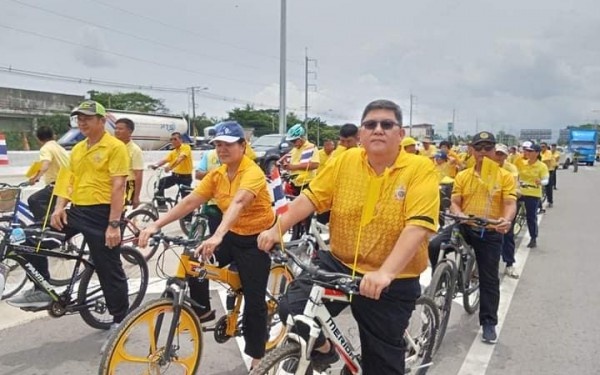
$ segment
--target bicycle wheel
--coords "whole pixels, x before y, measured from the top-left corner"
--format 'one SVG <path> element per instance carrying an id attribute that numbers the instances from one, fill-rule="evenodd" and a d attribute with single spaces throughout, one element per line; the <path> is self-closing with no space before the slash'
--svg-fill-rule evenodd
<path id="1" fill-rule="evenodd" d="M 523 205 L 519 205 L 519 210 L 515 218 L 514 233 L 515 238 L 520 232 L 525 225 L 526 223 L 526 215 L 525 210 Z"/>
<path id="2" fill-rule="evenodd" d="M 1 262 L 8 267 L 8 273 L 6 277 L 4 289 L 2 295 L 0 299 L 6 299 L 11 297 L 18 293 L 24 286 L 28 280 L 27 275 L 23 268 L 14 260 L 10 258 L 6 258 Z"/>
<path id="3" fill-rule="evenodd" d="M 198 241 L 202 241 L 206 237 L 208 226 L 208 219 L 201 215 L 197 215 L 194 219 L 189 228 L 188 234 L 188 238 L 197 240 Z"/>
<path id="4" fill-rule="evenodd" d="M 141 231 L 151 224 L 158 220 L 158 216 L 151 211 L 145 210 L 134 210 L 127 216 L 121 242 L 124 245 L 134 246 L 143 256 L 146 261 L 150 260 L 154 255 L 158 249 L 160 243 L 156 242 L 151 246 L 149 245 L 144 248 L 138 248 L 138 238 Z M 133 259 L 128 259 L 128 261 L 133 262 Z"/>
<path id="5" fill-rule="evenodd" d="M 292 281 L 294 277 L 290 269 L 284 265 L 275 265 L 271 267 L 267 287 L 267 313 L 268 311 L 267 321 L 268 339 L 266 345 L 266 350 L 269 351 L 276 347 L 284 337 L 287 332 L 286 326 L 279 316 L 279 303 L 288 286 Z"/>
<path id="6" fill-rule="evenodd" d="M 470 314 L 475 313 L 478 309 L 480 302 L 479 278 L 478 267 L 474 255 L 472 255 L 468 257 L 466 264 L 463 264 L 464 268 L 462 274 L 463 296 L 463 306 L 466 312 Z"/>
<path id="7" fill-rule="evenodd" d="M 48 257 L 48 263 L 50 276 L 49 283 L 55 286 L 67 286 L 71 281 L 77 260 L 55 257 Z M 83 248 L 84 254 L 89 254 L 89 248 L 85 242 L 82 234 L 78 234 L 69 239 L 69 240 L 62 252 L 66 254 L 75 255 Z M 86 269 L 80 265 L 80 266 L 75 275 L 75 281 L 80 280 L 83 272 Z"/>
<path id="8" fill-rule="evenodd" d="M 107 309 L 105 299 L 95 269 L 87 267 L 84 272 L 79 287 L 77 301 L 78 305 L 86 305 L 85 309 L 80 310 L 80 314 L 83 320 L 89 325 L 94 328 L 101 329 L 108 329 L 113 322 L 113 318 Z M 121 262 L 127 279 L 129 300 L 129 311 L 131 311 L 139 306 L 145 295 L 148 284 L 148 270 L 147 265 L 142 255 L 138 251 L 130 247 L 126 246 L 121 248 Z M 132 263 L 126 259 L 134 259 Z"/>
<path id="9" fill-rule="evenodd" d="M 195 374 L 199 366 L 203 348 L 201 324 L 198 318 L 189 305 L 183 303 L 178 317 L 176 316 L 173 300 L 168 297 L 147 302 L 131 313 L 121 324 L 116 334 L 111 337 L 106 350 L 102 357 L 99 375 L 160 374 Z M 165 358 L 166 341 L 173 324 L 175 329 L 173 340 L 171 344 L 172 351 L 169 358 Z"/>
<path id="10" fill-rule="evenodd" d="M 436 334 L 439 322 L 439 319 L 437 306 L 433 300 L 426 296 L 421 296 L 416 302 L 415 310 L 411 315 L 408 327 L 405 333 L 406 348 L 405 363 L 405 372 L 410 374 L 425 375 L 431 363 L 431 360 L 435 345 Z"/>
<path id="11" fill-rule="evenodd" d="M 267 374 L 271 375 L 282 374 L 298 374 L 297 369 L 301 356 L 301 348 L 299 344 L 295 342 L 290 341 L 282 345 L 267 353 L 265 357 L 261 361 L 258 366 L 251 371 L 249 375 L 262 375 Z M 310 364 L 305 372 L 305 375 L 313 374 L 312 366 Z"/>
<path id="12" fill-rule="evenodd" d="M 434 352 L 437 352 L 445 334 L 449 319 L 454 296 L 455 284 L 455 280 L 453 268 L 449 263 L 445 261 L 437 264 L 430 285 L 427 289 L 426 295 L 430 297 L 435 303 L 439 311 L 440 321 L 437 331 L 435 342 Z"/>
<path id="13" fill-rule="evenodd" d="M 190 235 L 192 228 L 193 225 L 195 220 L 199 220 L 202 217 L 199 212 L 202 208 L 201 207 L 195 209 L 189 214 L 179 219 L 179 222 L 180 228 L 184 235 L 188 237 L 188 238 L 192 238 Z"/>

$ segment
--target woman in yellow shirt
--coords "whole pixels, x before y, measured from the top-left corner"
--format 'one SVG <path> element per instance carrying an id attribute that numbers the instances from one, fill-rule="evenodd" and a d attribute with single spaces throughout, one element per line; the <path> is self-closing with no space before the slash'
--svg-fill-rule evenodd
<path id="1" fill-rule="evenodd" d="M 531 239 L 527 247 L 532 248 L 537 247 L 538 228 L 537 221 L 537 213 L 540 205 L 542 194 L 542 187 L 548 184 L 549 180 L 549 174 L 547 166 L 539 160 L 541 150 L 540 146 L 530 141 L 525 141 L 522 146 L 524 157 L 516 159 L 516 163 L 519 173 L 521 193 L 520 201 L 524 202 L 526 211 L 527 223 L 529 232 Z"/>
<path id="2" fill-rule="evenodd" d="M 201 254 L 205 260 L 214 255 L 220 266 L 226 266 L 233 262 L 236 264 L 244 291 L 243 334 L 246 344 L 245 353 L 253 358 L 251 366 L 255 366 L 264 355 L 267 335 L 265 295 L 271 260 L 267 253 L 259 251 L 257 244 L 257 237 L 259 233 L 271 227 L 276 220 L 271 205 L 271 199 L 267 189 L 266 178 L 260 167 L 244 154 L 247 146 L 242 128 L 237 122 L 224 122 L 217 126 L 215 138 L 211 141 L 215 144 L 218 157 L 222 165 L 208 173 L 199 183 L 192 193 L 156 222 L 146 228 L 140 236 L 139 245 L 145 246 L 150 236 L 164 226 L 182 217 L 213 198 L 224 215 L 221 222 L 215 232 L 197 247 L 196 256 Z M 200 282 L 193 278 L 190 282 L 190 296 L 206 309 L 196 309 L 202 322 L 215 319 L 215 312 L 210 309 L 208 281 Z"/>

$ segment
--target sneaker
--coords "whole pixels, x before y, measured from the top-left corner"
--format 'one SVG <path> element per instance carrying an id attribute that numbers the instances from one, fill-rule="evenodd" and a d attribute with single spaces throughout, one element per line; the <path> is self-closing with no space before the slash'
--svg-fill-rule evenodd
<path id="1" fill-rule="evenodd" d="M 111 338 L 119 328 L 119 324 L 117 323 L 112 323 L 108 330 L 104 331 L 105 338 L 104 342 L 101 347 L 100 352 L 101 354 L 105 354 L 104 353 L 107 348 Z"/>
<path id="2" fill-rule="evenodd" d="M 527 246 L 529 248 L 536 248 L 537 246 L 537 244 L 536 239 L 531 239 Z"/>
<path id="3" fill-rule="evenodd" d="M 497 343 L 497 336 L 496 332 L 495 327 L 494 325 L 483 325 L 482 328 L 482 341 L 485 343 L 493 344 Z"/>
<path id="4" fill-rule="evenodd" d="M 335 349 L 334 345 L 330 343 L 331 345 L 330 352 L 324 353 L 314 350 L 311 354 L 311 362 L 315 371 L 319 372 L 323 372 L 333 364 L 339 360 L 339 356 Z"/>
<path id="5" fill-rule="evenodd" d="M 12 306 L 22 308 L 42 308 L 48 306 L 53 300 L 48 294 L 43 291 L 38 289 L 33 288 L 28 290 L 27 290 L 20 294 L 7 300 L 7 303 Z"/>
<path id="6" fill-rule="evenodd" d="M 504 271 L 505 275 L 511 278 L 518 279 L 519 277 L 519 276 L 514 267 L 515 266 L 507 266 Z"/>

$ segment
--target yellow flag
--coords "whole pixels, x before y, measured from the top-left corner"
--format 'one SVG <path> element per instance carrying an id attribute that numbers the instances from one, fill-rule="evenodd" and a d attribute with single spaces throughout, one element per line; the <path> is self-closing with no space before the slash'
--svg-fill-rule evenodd
<path id="1" fill-rule="evenodd" d="M 75 185 L 75 177 L 73 173 L 69 169 L 65 168 L 61 168 L 58 173 L 53 192 L 53 194 L 66 199 L 71 199 L 72 192 Z"/>
<path id="2" fill-rule="evenodd" d="M 42 162 L 40 161 L 37 161 L 33 162 L 28 170 L 25 175 L 26 175 L 27 178 L 31 178 L 37 174 L 40 170 L 42 165 Z"/>
<path id="3" fill-rule="evenodd" d="M 500 168 L 499 164 L 492 160 L 484 156 L 482 164 L 481 173 L 480 175 L 482 180 L 486 186 L 490 194 L 495 187 L 497 182 L 498 174 Z"/>

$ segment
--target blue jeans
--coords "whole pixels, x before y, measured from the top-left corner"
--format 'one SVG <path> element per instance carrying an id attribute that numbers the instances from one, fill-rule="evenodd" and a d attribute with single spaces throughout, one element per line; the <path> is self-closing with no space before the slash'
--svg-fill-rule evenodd
<path id="1" fill-rule="evenodd" d="M 540 198 L 536 197 L 528 196 L 521 196 L 520 201 L 524 202 L 525 206 L 527 223 L 529 234 L 532 240 L 536 239 L 538 235 L 538 231 L 537 214 L 540 203 Z"/>

